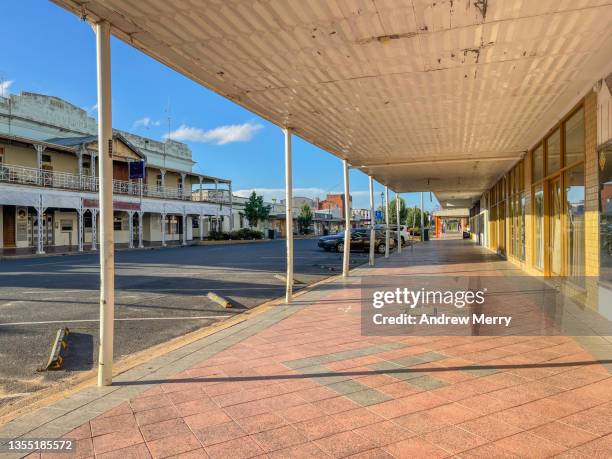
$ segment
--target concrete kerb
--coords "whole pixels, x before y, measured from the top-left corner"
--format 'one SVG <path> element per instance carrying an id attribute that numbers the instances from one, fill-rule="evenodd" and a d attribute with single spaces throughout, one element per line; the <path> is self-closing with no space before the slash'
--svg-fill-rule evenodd
<path id="1" fill-rule="evenodd" d="M 260 320 L 264 323 L 260 330 L 278 321 L 255 319 L 269 310 L 280 306 L 285 312 L 281 315 L 280 320 L 307 305 L 285 305 L 284 296 L 270 300 L 240 314 L 206 327 L 139 352 L 115 363 L 114 382 L 127 382 L 141 379 L 151 372 L 137 366 L 145 364 L 149 366 L 155 360 L 175 351 L 179 351 L 171 361 L 176 364 L 176 358 L 181 359 L 189 356 L 195 347 L 200 353 L 186 368 L 217 353 L 223 349 L 213 350 L 212 354 L 202 355 L 216 342 L 232 334 L 229 328 L 237 327 L 232 331 L 238 331 L 242 328 L 237 326 L 248 321 L 255 326 Z M 81 397 L 86 403 L 75 403 L 73 409 L 79 409 L 106 395 L 128 387 L 120 386 L 96 387 L 97 371 L 92 370 L 62 381 L 62 385 L 56 385 L 12 404 L 0 410 L 0 438 L 7 437 L 5 429 L 10 422 L 19 431 L 18 425 L 23 425 L 21 418 L 39 409 L 65 403 L 72 405 L 73 401 L 63 402 L 69 397 Z M 293 298 L 298 298 L 308 294 L 320 286 L 340 281 L 345 284 L 347 280 L 340 275 L 335 275 L 306 286 L 295 293 Z M 362 269 L 372 269 L 364 263 L 351 269 L 355 274 Z M 127 399 L 143 391 L 140 384 L 137 389 L 130 387 L 132 394 Z M 238 336 L 236 341 L 229 340 L 231 346 L 245 338 Z M 9 431 L 14 427 L 9 425 Z M 151 387 L 157 384 L 152 382 Z M 126 399 L 122 395 L 121 400 Z"/>
<path id="2" fill-rule="evenodd" d="M 178 248 L 194 246 L 209 246 L 241 244 L 266 243 L 277 241 L 284 241 L 284 238 L 278 238 L 274 239 L 248 240 L 221 240 L 217 241 L 213 240 L 192 240 L 185 246 L 172 244 L 164 246 L 157 246 L 135 247 L 131 248 L 127 247 L 116 247 L 114 251 L 132 251 L 155 250 L 174 248 Z M 32 253 L 11 255 L 0 255 L 0 260 L 24 259 L 59 256 L 72 256 L 88 254 L 98 254 L 99 252 L 88 249 L 83 251 L 52 252 L 41 254 Z M 306 236 L 304 237 L 294 237 L 294 240 L 309 239 L 313 237 Z"/>

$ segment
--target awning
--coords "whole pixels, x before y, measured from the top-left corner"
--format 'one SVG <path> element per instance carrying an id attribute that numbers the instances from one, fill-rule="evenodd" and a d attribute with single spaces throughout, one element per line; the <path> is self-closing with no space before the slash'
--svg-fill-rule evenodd
<path id="1" fill-rule="evenodd" d="M 57 4 L 90 21 L 108 20 L 114 35 L 183 74 L 279 126 L 293 128 L 297 135 L 357 167 L 398 192 L 435 191 L 441 201 L 461 206 L 479 196 L 532 147 L 536 140 L 583 96 L 592 84 L 612 70 L 612 5 L 594 0 L 577 2 L 438 0 L 314 0 L 310 1 L 270 0 L 215 0 L 194 2 L 155 0 L 54 0 Z"/>

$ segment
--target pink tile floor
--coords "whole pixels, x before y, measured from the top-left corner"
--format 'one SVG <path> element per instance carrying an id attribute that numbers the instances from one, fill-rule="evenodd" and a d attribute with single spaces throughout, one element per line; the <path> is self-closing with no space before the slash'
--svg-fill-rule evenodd
<path id="1" fill-rule="evenodd" d="M 471 337 L 361 337 L 359 288 L 353 284 L 331 290 L 320 300 L 162 384 L 82 425 L 65 437 L 78 439 L 77 457 L 120 458 L 206 457 L 235 459 L 257 457 L 287 458 L 352 457 L 357 458 L 470 457 L 570 457 L 575 458 L 612 457 L 612 380 L 610 372 L 572 338 L 555 336 Z M 376 275 L 395 275 L 419 272 L 478 273 L 512 269 L 508 263 L 485 258 L 470 245 L 462 244 L 453 256 L 466 258 L 464 262 L 448 264 L 407 263 L 409 252 L 376 269 Z M 367 355 L 360 355 L 321 364 L 334 375 L 351 374 L 345 381 L 358 383 L 324 385 L 283 363 L 301 359 L 391 343 L 406 345 Z M 432 352 L 439 359 L 409 366 L 419 371 L 420 380 L 402 380 L 371 368 L 377 364 Z M 465 371 L 471 365 L 501 366 L 498 371 L 487 374 Z M 422 260 L 440 259 L 435 247 Z M 353 386 L 365 396 L 365 402 L 350 391 Z"/>

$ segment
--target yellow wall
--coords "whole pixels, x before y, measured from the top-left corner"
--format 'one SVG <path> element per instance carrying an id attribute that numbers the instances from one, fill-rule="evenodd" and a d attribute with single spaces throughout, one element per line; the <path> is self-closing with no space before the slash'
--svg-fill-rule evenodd
<path id="1" fill-rule="evenodd" d="M 563 292 L 571 296 L 580 303 L 593 308 L 597 308 L 598 300 L 598 280 L 600 263 L 599 240 L 598 165 L 597 142 L 597 94 L 591 91 L 584 97 L 585 135 L 585 273 L 586 278 L 584 289 L 562 279 L 554 278 L 555 282 L 560 282 Z M 510 213 L 507 204 L 505 210 L 506 221 L 500 223 L 506 227 L 506 238 L 507 259 L 531 275 L 542 276 L 542 272 L 534 267 L 534 222 L 532 196 L 532 163 L 528 154 L 525 163 L 525 183 L 526 208 L 525 231 L 525 262 L 510 255 L 510 230 L 509 221 Z M 492 222 L 488 227 L 488 248 L 497 253 L 502 241 L 497 240 L 494 245 L 491 233 L 495 230 L 495 226 Z M 492 194 L 491 190 L 482 197 L 488 197 L 490 203 Z M 490 204 L 487 209 L 491 209 Z"/>
<path id="2" fill-rule="evenodd" d="M 78 174 L 78 159 L 75 155 L 70 153 L 56 152 L 50 153 L 51 159 L 51 164 L 54 172 L 64 172 L 74 174 Z"/>
<path id="3" fill-rule="evenodd" d="M 10 145 L 0 144 L 4 149 L 4 163 L 6 164 L 37 168 L 37 155 L 34 148 L 21 147 Z"/>

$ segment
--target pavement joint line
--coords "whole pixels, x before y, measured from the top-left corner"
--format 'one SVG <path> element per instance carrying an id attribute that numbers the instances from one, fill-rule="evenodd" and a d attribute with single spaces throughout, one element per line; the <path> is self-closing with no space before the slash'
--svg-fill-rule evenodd
<path id="1" fill-rule="evenodd" d="M 214 316 L 191 316 L 169 317 L 151 317 L 129 318 L 115 318 L 114 321 L 135 321 L 158 320 L 182 320 L 205 319 L 215 319 L 232 317 L 234 315 L 218 315 Z M 63 323 L 95 323 L 99 322 L 99 319 L 74 319 L 76 320 L 64 319 L 66 320 L 42 321 L 24 322 L 4 323 L 0 323 L 0 327 L 5 326 L 32 325 Z"/>

